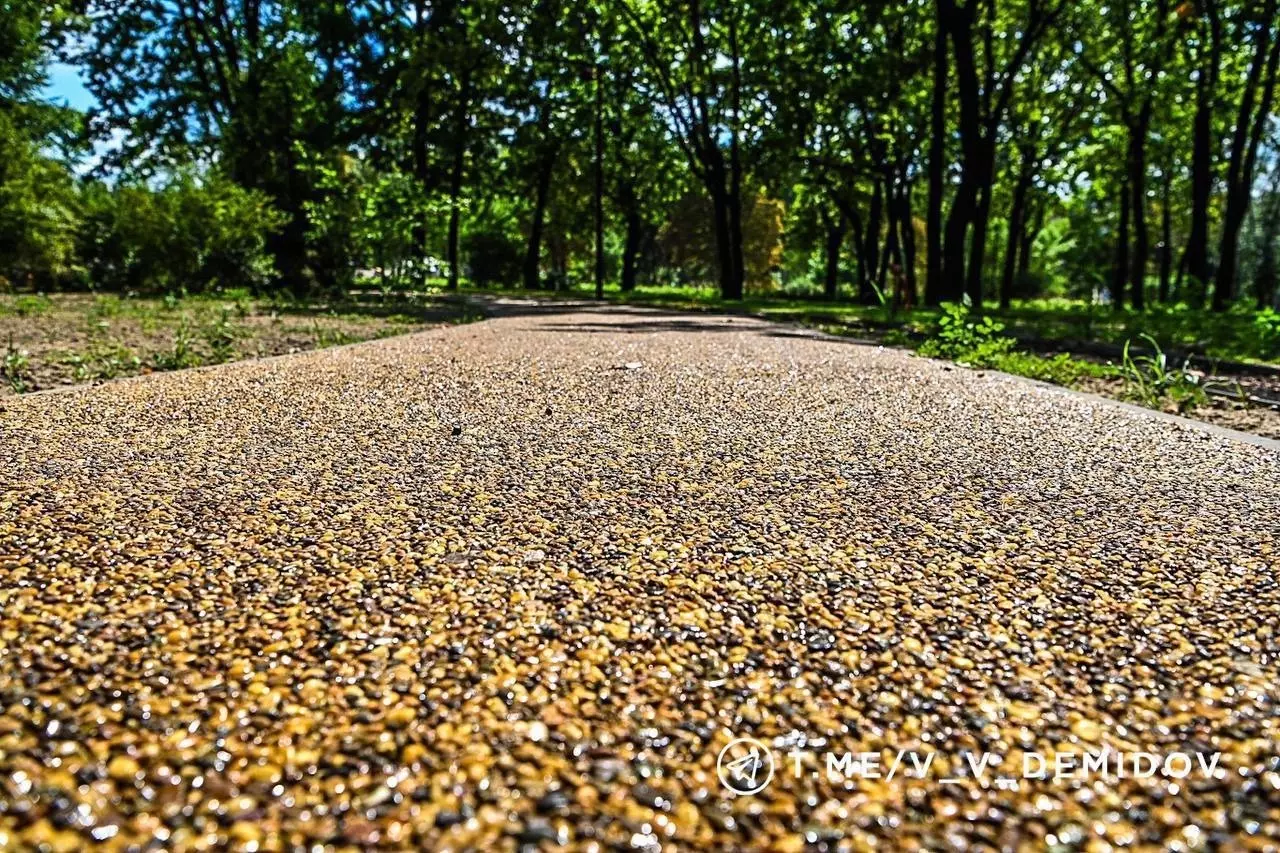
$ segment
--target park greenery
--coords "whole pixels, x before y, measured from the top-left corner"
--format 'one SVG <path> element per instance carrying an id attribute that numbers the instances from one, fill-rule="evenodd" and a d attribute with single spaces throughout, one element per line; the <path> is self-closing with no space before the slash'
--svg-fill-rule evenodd
<path id="1" fill-rule="evenodd" d="M 17 292 L 88 290 L 148 295 L 195 294 L 240 288 L 273 298 L 341 300 L 360 287 L 411 290 L 517 287 L 530 291 L 583 289 L 600 298 L 757 304 L 810 319 L 842 310 L 928 323 L 939 356 L 970 326 L 994 340 L 997 324 L 1050 337 L 1109 340 L 1253 360 L 1279 359 L 1280 139 L 1276 94 L 1280 49 L 1280 0 L 1067 0 L 852 2 L 841 0 L 543 0 L 513 4 L 488 0 L 355 0 L 343 4 L 274 0 L 9 0 L 0 19 L 0 287 Z M 86 113 L 62 106 L 45 85 L 55 62 L 77 70 L 95 103 Z M 1008 345 L 987 343 L 979 362 L 1014 358 Z"/>

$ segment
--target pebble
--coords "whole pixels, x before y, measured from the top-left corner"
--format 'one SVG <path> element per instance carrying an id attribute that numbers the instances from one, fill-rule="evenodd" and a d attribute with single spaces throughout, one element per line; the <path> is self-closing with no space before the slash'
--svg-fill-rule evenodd
<path id="1" fill-rule="evenodd" d="M 37 850 L 166 849 L 737 849 L 1263 849 L 1280 834 L 1276 721 L 1280 458 L 1265 450 L 1028 384 L 869 347 L 790 336 L 748 318 L 706 333 L 673 330 L 666 316 L 564 312 L 494 320 L 345 348 L 5 400 L 0 437 L 0 847 Z M 1221 752 L 1221 774 L 1180 780 L 1103 777 L 1086 783 L 1026 780 L 1014 789 L 972 779 L 940 783 L 973 750 L 1006 756 L 1100 749 Z M 938 754 L 933 776 L 830 780 L 825 752 L 892 755 L 897 748 Z M 715 758 L 737 736 L 773 747 L 776 773 L 759 796 L 736 796 L 719 784 Z M 566 331 L 603 322 L 627 325 L 634 335 Z M 813 755 L 798 778 L 786 752 L 799 747 Z"/>

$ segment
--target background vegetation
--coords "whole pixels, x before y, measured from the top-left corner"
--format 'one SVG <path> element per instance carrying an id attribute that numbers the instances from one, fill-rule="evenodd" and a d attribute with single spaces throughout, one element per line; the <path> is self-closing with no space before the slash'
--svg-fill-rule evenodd
<path id="1" fill-rule="evenodd" d="M 1118 4 L 1065 0 L 853 2 L 842 0 L 589 0 L 585 2 L 200 0 L 9 0 L 0 16 L 0 285 L 12 290 L 91 289 L 138 293 L 196 293 L 231 287 L 301 296 L 345 294 L 365 284 L 408 290 L 428 286 L 621 289 L 713 284 L 719 296 L 817 297 L 896 309 L 964 302 L 977 312 L 999 306 L 1011 326 L 1034 309 L 1040 322 L 1105 331 L 1092 304 L 1120 309 L 1127 336 L 1178 327 L 1180 310 L 1248 358 L 1275 357 L 1280 181 L 1275 91 L 1280 57 L 1278 0 L 1139 0 Z M 53 62 L 77 69 L 96 104 L 86 114 L 58 106 L 44 87 Z M 1228 332 L 1202 317 L 1200 308 L 1222 314 Z"/>

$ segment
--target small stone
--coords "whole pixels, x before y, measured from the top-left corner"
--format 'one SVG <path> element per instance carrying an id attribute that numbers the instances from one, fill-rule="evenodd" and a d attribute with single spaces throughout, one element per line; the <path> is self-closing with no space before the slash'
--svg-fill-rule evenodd
<path id="1" fill-rule="evenodd" d="M 113 758 L 107 766 L 107 774 L 116 781 L 133 781 L 141 770 L 138 763 L 128 756 L 121 755 Z"/>
<path id="2" fill-rule="evenodd" d="M 412 723 L 417 717 L 417 711 L 412 707 L 402 705 L 392 709 L 387 713 L 386 718 L 387 724 L 393 728 L 400 729 L 404 728 Z"/>

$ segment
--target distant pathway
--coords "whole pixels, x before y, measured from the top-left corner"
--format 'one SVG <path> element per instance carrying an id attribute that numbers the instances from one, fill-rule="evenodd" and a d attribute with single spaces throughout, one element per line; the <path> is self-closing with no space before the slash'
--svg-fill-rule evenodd
<path id="1" fill-rule="evenodd" d="M 1211 845 L 1231 837 L 1280 838 L 1280 453 L 1194 427 L 1015 380 L 740 318 L 509 305 L 503 318 L 360 345 L 2 401 L 0 447 L 0 846 L 69 848 L 82 839 L 276 849 L 320 843 L 471 850 L 562 843 L 580 849 L 753 848 L 1003 845 Z M 1024 779 L 1047 761 L 1098 751 L 1103 747 L 1220 762 L 1178 780 L 1179 758 L 1148 779 L 1113 764 L 1084 778 Z M 773 780 L 757 795 L 733 797 L 717 778 L 716 755 L 735 736 L 758 738 L 774 757 Z M 989 753 L 983 779 L 962 756 Z"/>

